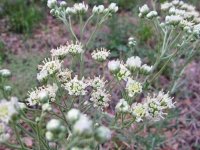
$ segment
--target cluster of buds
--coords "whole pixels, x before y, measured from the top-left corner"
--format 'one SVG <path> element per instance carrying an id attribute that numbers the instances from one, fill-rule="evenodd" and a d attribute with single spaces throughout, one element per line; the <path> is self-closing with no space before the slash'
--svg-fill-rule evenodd
<path id="1" fill-rule="evenodd" d="M 139 7 L 139 17 L 144 18 L 145 17 L 149 19 L 152 19 L 158 16 L 158 13 L 155 11 L 150 11 L 150 10 L 147 4 L 143 5 L 140 9 Z"/>
<path id="2" fill-rule="evenodd" d="M 52 49 L 51 51 L 52 55 L 51 53 L 52 57 L 56 57 L 60 60 L 63 60 L 66 56 L 68 54 L 68 50 L 66 46 L 60 46 L 60 47 L 56 49 Z"/>
<path id="3" fill-rule="evenodd" d="M 55 119 L 51 119 L 47 124 L 46 127 L 47 131 L 45 135 L 47 140 L 50 141 L 56 140 L 60 139 L 64 137 L 66 133 L 66 129 L 64 125 L 61 124 L 63 123 L 59 120 Z"/>
<path id="4" fill-rule="evenodd" d="M 4 86 L 5 81 L 4 83 L 4 81 L 11 76 L 11 72 L 7 69 L 4 69 L 0 70 L 0 85 L 2 88 L 1 89 L 4 94 L 8 96 L 11 96 L 12 92 L 12 90 L 11 86 Z"/>
<path id="5" fill-rule="evenodd" d="M 128 103 L 125 99 L 120 99 L 120 100 L 117 104 L 115 108 L 116 112 L 119 113 L 129 113 L 130 109 L 130 107 Z"/>
<path id="6" fill-rule="evenodd" d="M 132 37 L 131 36 L 128 40 L 128 46 L 131 48 L 135 47 L 137 44 L 136 40 Z"/>
<path id="7" fill-rule="evenodd" d="M 72 125 L 72 129 L 73 129 L 72 135 L 77 136 L 79 136 L 79 138 L 89 138 L 94 137 L 95 140 L 100 143 L 104 143 L 105 142 L 111 138 L 110 134 L 110 130 L 107 127 L 101 126 L 96 129 L 94 129 L 93 121 L 87 116 L 84 114 L 80 113 L 80 111 L 76 109 L 72 109 L 67 113 L 66 118 Z"/>
<path id="8" fill-rule="evenodd" d="M 33 106 L 37 104 L 43 104 L 55 101 L 56 97 L 56 93 L 58 89 L 58 86 L 54 83 L 53 82 L 53 86 L 49 85 L 40 87 L 39 88 L 35 88 L 35 90 L 33 90 L 30 92 L 28 92 L 28 96 L 29 96 L 26 100 L 28 103 L 28 105 Z"/>
<path id="9" fill-rule="evenodd" d="M 109 8 L 105 8 L 103 5 L 95 6 L 93 7 L 92 12 L 94 14 L 105 14 L 110 13 L 110 14 L 114 13 L 118 11 L 118 5 L 117 7 L 116 3 L 112 3 L 107 7 Z"/>

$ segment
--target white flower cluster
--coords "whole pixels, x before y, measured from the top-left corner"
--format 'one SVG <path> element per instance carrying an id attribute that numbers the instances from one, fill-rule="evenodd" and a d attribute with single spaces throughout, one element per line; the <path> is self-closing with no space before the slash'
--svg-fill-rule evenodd
<path id="1" fill-rule="evenodd" d="M 10 101 L 4 100 L 6 99 L 0 100 L 0 122 L 6 123 L 7 124 L 12 121 L 14 121 L 18 118 L 19 114 L 19 113 L 18 109 L 19 111 L 18 99 L 15 97 L 11 97 L 11 100 Z"/>
<path id="2" fill-rule="evenodd" d="M 68 91 L 69 95 L 76 95 L 74 96 L 84 95 L 86 94 L 86 90 L 84 89 L 89 85 L 86 83 L 84 83 L 84 79 L 82 77 L 82 80 L 78 80 L 78 76 L 75 76 L 73 79 L 68 82 L 63 84 L 62 86 Z"/>
<path id="3" fill-rule="evenodd" d="M 92 106 L 100 108 L 103 112 L 103 108 L 107 107 L 109 106 L 108 102 L 110 101 L 109 96 L 110 98 L 110 94 L 108 93 L 105 92 L 107 91 L 100 89 L 92 92 L 90 100 L 94 102 L 94 105 Z"/>
<path id="4" fill-rule="evenodd" d="M 120 66 L 120 70 L 117 74 L 117 76 L 119 80 L 123 79 L 123 80 L 127 81 L 128 77 L 130 77 L 131 73 L 128 69 L 127 69 L 125 64 L 121 63 Z"/>
<path id="5" fill-rule="evenodd" d="M 65 70 L 60 70 L 57 74 L 56 72 L 56 76 L 57 80 L 61 83 L 65 83 L 67 82 L 71 79 L 71 75 L 72 71 L 66 68 Z"/>
<path id="6" fill-rule="evenodd" d="M 174 103 L 172 103 L 172 99 L 173 98 L 169 97 L 168 93 L 166 94 L 165 95 L 162 91 L 160 92 L 156 95 L 155 93 L 152 98 L 149 94 L 145 100 L 143 105 L 146 111 L 146 117 L 148 117 L 155 121 L 159 121 L 159 120 L 164 117 L 162 116 L 164 115 L 163 110 L 167 108 L 175 108 Z"/>
<path id="7" fill-rule="evenodd" d="M 56 49 L 52 49 L 51 52 L 52 54 L 51 55 L 52 57 L 56 57 L 60 60 L 63 60 L 66 56 L 68 54 L 68 50 L 66 46 L 60 46 L 60 47 Z"/>
<path id="8" fill-rule="evenodd" d="M 154 121 L 158 121 L 162 118 L 165 113 L 162 111 L 165 109 L 170 108 L 168 109 L 173 108 L 175 107 L 171 97 L 170 98 L 168 94 L 169 93 L 165 94 L 161 91 L 156 95 L 155 93 L 153 97 L 152 98 L 149 94 L 145 99 L 144 102 L 140 103 L 133 103 L 130 107 L 127 101 L 123 99 L 120 99 L 115 108 L 116 112 L 121 113 L 130 113 L 135 119 L 135 121 L 139 122 L 143 120 L 144 118 L 145 117 L 153 120 Z"/>
<path id="9" fill-rule="evenodd" d="M 128 93 L 128 96 L 131 97 L 132 97 L 136 94 L 138 94 L 142 92 L 142 84 L 138 82 L 137 82 L 134 80 L 130 78 L 128 78 L 128 80 L 126 84 L 126 89 Z"/>
<path id="10" fill-rule="evenodd" d="M 41 103 L 38 98 L 38 94 L 41 92 L 47 92 L 49 97 L 49 101 L 48 99 L 47 103 L 49 102 L 53 102 L 57 99 L 55 99 L 56 97 L 56 93 L 58 89 L 58 86 L 54 83 L 53 82 L 53 86 L 49 85 L 40 87 L 38 88 L 34 88 L 36 89 L 31 92 L 28 92 L 29 97 L 25 100 L 28 102 L 28 105 L 33 106 L 37 104 L 40 104 Z"/>
<path id="11" fill-rule="evenodd" d="M 81 43 L 77 42 L 76 42 L 74 45 L 72 41 L 71 44 L 67 43 L 67 51 L 73 56 L 75 56 L 83 52 L 83 48 L 81 47 L 83 47 Z"/>
<path id="12" fill-rule="evenodd" d="M 41 70 L 37 75 L 37 79 L 41 82 L 47 82 L 48 78 L 51 76 L 55 75 L 61 68 L 61 66 L 62 62 L 61 62 L 56 58 L 52 58 L 52 60 L 50 59 L 46 59 L 43 61 L 44 65 L 40 65 L 37 67 Z"/>
<path id="13" fill-rule="evenodd" d="M 72 9 L 74 14 L 81 15 L 82 15 L 87 12 L 88 8 L 88 5 L 85 5 L 84 2 L 82 3 L 75 3 Z"/>
<path id="14" fill-rule="evenodd" d="M 90 83 L 90 87 L 91 85 L 95 90 L 99 89 L 97 90 L 104 89 L 102 88 L 106 85 L 104 84 L 108 81 L 104 81 L 103 77 L 101 80 L 100 77 L 94 77 L 94 79 L 91 79 L 89 85 Z"/>
<path id="15" fill-rule="evenodd" d="M 97 50 L 99 49 L 93 51 L 91 55 L 92 55 L 92 58 L 100 62 L 104 62 L 109 55 L 111 53 L 104 48 L 101 48 L 101 50 Z"/>
<path id="16" fill-rule="evenodd" d="M 195 7 L 182 1 L 176 0 L 175 0 L 170 3 L 171 2 L 166 2 L 163 4 L 161 4 L 161 10 L 168 12 L 168 14 L 165 19 L 165 24 L 170 25 L 176 26 L 178 25 L 188 33 L 192 33 L 191 29 L 192 29 L 194 25 L 200 23 L 200 15 L 198 11 L 196 11 Z"/>
<path id="17" fill-rule="evenodd" d="M 140 58 L 137 56 L 133 56 L 129 58 L 128 58 L 126 62 L 126 64 L 121 63 L 121 65 L 119 60 L 115 60 L 109 61 L 108 66 L 109 71 L 113 74 L 118 76 L 120 80 L 121 79 L 124 79 L 126 81 L 128 77 L 132 74 L 132 75 L 136 72 L 138 71 L 140 74 L 147 75 L 149 75 L 151 73 L 152 67 L 153 66 L 149 66 L 145 64 L 142 66 L 141 67 L 142 62 Z"/>

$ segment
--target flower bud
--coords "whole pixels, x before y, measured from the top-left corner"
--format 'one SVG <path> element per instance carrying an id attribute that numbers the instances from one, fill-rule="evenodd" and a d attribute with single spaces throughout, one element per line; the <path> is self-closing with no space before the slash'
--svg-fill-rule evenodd
<path id="1" fill-rule="evenodd" d="M 55 119 L 51 119 L 47 124 L 46 129 L 47 127 L 47 130 L 52 132 L 53 133 L 59 133 L 60 131 L 61 122 L 59 120 Z"/>
<path id="2" fill-rule="evenodd" d="M 126 62 L 127 66 L 127 67 L 129 70 L 129 72 L 130 70 L 132 74 L 136 71 L 141 67 L 141 63 L 142 63 L 140 58 L 137 56 L 133 56 L 129 58 L 128 58 Z"/>
<path id="3" fill-rule="evenodd" d="M 5 86 L 4 89 L 5 92 L 10 96 L 12 92 L 12 90 L 11 86 Z"/>
<path id="4" fill-rule="evenodd" d="M 51 9 L 50 11 L 50 15 L 51 13 L 54 17 L 55 15 L 55 9 Z"/>
<path id="5" fill-rule="evenodd" d="M 106 127 L 102 126 L 100 127 L 95 131 L 94 136 L 95 140 L 99 142 L 99 143 L 103 143 L 107 141 L 111 138 L 111 134 L 109 129 Z"/>
<path id="6" fill-rule="evenodd" d="M 42 105 L 42 110 L 45 111 L 51 111 L 52 109 L 51 105 L 48 103 L 46 103 Z"/>
<path id="7" fill-rule="evenodd" d="M 61 13 L 57 10 L 55 10 L 55 16 L 59 16 L 60 14 Z"/>
<path id="8" fill-rule="evenodd" d="M 27 107 L 26 104 L 22 103 L 23 102 L 18 102 L 18 104 L 21 110 L 26 111 Z"/>
<path id="9" fill-rule="evenodd" d="M 129 110 L 130 107 L 127 101 L 123 99 L 120 99 L 120 100 L 117 104 L 115 108 L 116 112 L 122 113 L 126 113 L 130 111 Z"/>
<path id="10" fill-rule="evenodd" d="M 73 13 L 73 9 L 69 7 L 67 7 L 66 12 L 67 15 L 72 15 Z"/>
<path id="11" fill-rule="evenodd" d="M 7 69 L 4 69 L 0 70 L 0 75 L 4 78 L 9 78 L 11 76 L 11 72 Z"/>
<path id="12" fill-rule="evenodd" d="M 47 131 L 45 134 L 46 139 L 49 141 L 53 141 L 54 139 L 54 134 L 52 133 L 53 132 Z"/>
<path id="13" fill-rule="evenodd" d="M 47 2 L 47 6 L 50 8 L 54 8 L 57 4 L 57 0 L 48 0 Z"/>
<path id="14" fill-rule="evenodd" d="M 64 1 L 63 0 L 60 4 L 60 7 L 65 8 L 67 5 L 68 4 Z"/>
<path id="15" fill-rule="evenodd" d="M 94 126 L 94 127 L 98 127 L 99 125 L 99 123 L 95 123 Z"/>
<path id="16" fill-rule="evenodd" d="M 58 135 L 59 140 L 60 139 L 64 137 L 66 134 L 66 130 L 65 126 L 61 125 L 63 126 L 60 126 L 60 133 Z"/>
<path id="17" fill-rule="evenodd" d="M 98 13 L 98 7 L 95 5 L 92 10 L 93 15 L 94 14 Z"/>
<path id="18" fill-rule="evenodd" d="M 146 76 L 150 74 L 152 69 L 152 66 L 149 66 L 145 64 L 143 65 L 142 66 L 139 70 L 139 73 L 145 75 Z"/>
<path id="19" fill-rule="evenodd" d="M 147 4 L 143 5 L 140 9 L 139 7 L 139 10 L 142 15 L 144 15 L 148 14 L 150 10 Z"/>
<path id="20" fill-rule="evenodd" d="M 105 9 L 104 9 L 103 13 L 104 15 L 108 13 L 109 11 L 109 9 L 107 8 Z"/>
<path id="21" fill-rule="evenodd" d="M 157 15 L 158 15 L 156 11 L 152 11 L 150 12 L 145 16 L 149 19 L 153 19 L 152 18 L 157 17 Z"/>
<path id="22" fill-rule="evenodd" d="M 72 123 L 74 123 L 79 119 L 80 115 L 80 111 L 77 109 L 73 109 L 75 108 L 72 109 L 68 112 L 66 117 L 67 117 L 68 120 Z"/>
<path id="23" fill-rule="evenodd" d="M 109 12 L 114 13 L 112 12 L 117 12 L 118 10 L 118 6 L 116 6 L 116 3 L 111 3 L 108 7 Z"/>
<path id="24" fill-rule="evenodd" d="M 87 116 L 83 115 L 81 115 L 78 121 L 77 120 L 73 127 L 73 133 L 76 135 L 88 138 L 92 136 L 93 132 L 93 127 L 92 122 Z"/>
<path id="25" fill-rule="evenodd" d="M 49 98 L 49 93 L 47 91 L 43 90 L 38 93 L 38 98 L 39 102 L 43 104 L 48 102 Z"/>
<path id="26" fill-rule="evenodd" d="M 160 27 L 163 28 L 165 27 L 165 23 L 160 23 Z"/>
<path id="27" fill-rule="evenodd" d="M 120 70 L 120 61 L 118 60 L 114 61 L 116 60 L 113 60 L 108 62 L 108 67 L 109 71 L 113 74 L 117 74 Z"/>

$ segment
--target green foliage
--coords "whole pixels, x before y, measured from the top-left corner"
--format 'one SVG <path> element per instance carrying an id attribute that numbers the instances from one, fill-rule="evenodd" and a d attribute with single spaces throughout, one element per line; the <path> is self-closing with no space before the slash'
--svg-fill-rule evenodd
<path id="1" fill-rule="evenodd" d="M 5 18 L 8 24 L 10 30 L 14 31 L 12 32 L 23 33 L 28 33 L 31 31 L 34 24 L 35 23 L 41 19 L 42 13 L 43 11 L 38 9 L 37 5 L 33 2 L 32 2 L 25 0 L 12 0 L 6 1 L 8 0 L 3 0 L 0 4 L 1 4 L 2 8 L 1 6 L 2 11 L 0 12 L 0 16 L 1 18 Z"/>
<path id="2" fill-rule="evenodd" d="M 12 95 L 18 97 L 20 101 L 24 101 L 27 96 L 27 91 L 39 85 L 38 84 L 36 81 L 37 69 L 38 62 L 41 62 L 42 58 L 43 60 L 43 55 L 37 53 L 40 53 L 36 51 L 33 52 L 24 52 L 22 58 L 21 57 L 10 52 L 7 52 L 6 55 L 6 59 L 4 59 L 4 61 L 1 67 L 4 68 L 8 68 L 6 69 L 12 70 L 12 76 L 11 83 L 8 84 L 12 86 L 13 92 L 12 90 Z"/>

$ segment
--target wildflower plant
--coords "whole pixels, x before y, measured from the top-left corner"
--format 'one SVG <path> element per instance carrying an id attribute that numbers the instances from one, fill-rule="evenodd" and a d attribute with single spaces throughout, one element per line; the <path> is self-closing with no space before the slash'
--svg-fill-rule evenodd
<path id="1" fill-rule="evenodd" d="M 38 66 L 39 72 L 37 76 L 38 81 L 45 85 L 31 90 L 28 94 L 25 104 L 18 102 L 16 98 L 11 97 L 12 88 L 5 85 L 5 82 L 11 75 L 10 71 L 5 69 L 0 70 L 0 88 L 4 96 L 0 103 L 0 142 L 7 146 L 16 149 L 30 149 L 20 137 L 20 133 L 30 136 L 34 141 L 33 149 L 64 149 L 68 150 L 75 149 L 99 149 L 100 145 L 111 139 L 111 130 L 122 130 L 130 127 L 130 125 L 136 122 L 140 123 L 145 120 L 153 121 L 155 122 L 165 118 L 168 109 L 174 108 L 175 104 L 169 94 L 173 93 L 179 81 L 173 77 L 172 80 L 172 88 L 168 94 L 162 91 L 153 93 L 148 89 L 171 61 L 176 66 L 174 75 L 178 69 L 182 72 L 185 67 L 198 50 L 194 48 L 190 55 L 186 55 L 186 62 L 180 67 L 175 60 L 179 57 L 186 53 L 185 46 L 190 45 L 194 46 L 198 42 L 200 31 L 200 25 L 194 21 L 199 20 L 197 13 L 193 7 L 187 4 L 177 0 L 170 3 L 161 4 L 161 10 L 167 12 L 171 9 L 170 14 L 166 14 L 164 23 L 158 19 L 158 14 L 155 9 L 155 5 L 153 0 L 154 10 L 151 11 L 149 7 L 145 5 L 139 8 L 139 16 L 147 19 L 155 25 L 160 39 L 158 43 L 158 54 L 157 59 L 154 64 L 143 64 L 142 59 L 138 56 L 130 56 L 124 63 L 120 60 L 111 60 L 107 63 L 109 52 L 106 48 L 98 48 L 90 55 L 93 59 L 102 65 L 102 74 L 98 77 L 92 77 L 84 72 L 85 62 L 84 60 L 86 51 L 89 49 L 89 45 L 100 25 L 111 17 L 113 13 L 117 12 L 118 8 L 116 4 L 112 3 L 106 8 L 102 5 L 93 7 L 91 16 L 84 23 L 83 18 L 88 11 L 88 5 L 84 3 L 77 3 L 72 7 L 68 6 L 65 1 L 58 3 L 57 0 L 48 0 L 47 5 L 50 9 L 51 14 L 61 20 L 66 26 L 70 32 L 71 37 L 71 41 L 55 49 L 51 50 L 51 58 L 45 59 L 42 65 Z M 86 27 L 93 17 L 97 18 L 96 25 L 91 35 L 88 39 L 83 41 L 83 35 Z M 79 17 L 80 30 L 80 34 L 76 35 L 72 27 L 72 18 Z M 19 144 L 14 144 L 9 141 L 10 134 L 7 131 L 7 127 L 13 128 Z M 111 91 L 116 88 L 120 89 L 119 99 L 113 99 Z M 128 43 L 130 50 L 137 44 L 133 38 L 129 38 Z M 67 55 L 71 55 L 71 63 L 68 67 L 63 65 Z M 113 108 L 109 106 L 111 101 L 115 103 L 114 111 L 114 116 L 109 114 L 107 110 Z M 165 60 L 165 63 L 157 73 L 154 73 L 161 61 Z M 20 120 L 29 124 L 30 130 L 25 129 Z M 110 72 L 112 79 L 108 81 L 104 71 Z M 136 103 L 136 100 L 142 92 L 145 98 Z M 78 60 L 79 66 L 77 64 L 76 71 L 72 66 L 77 62 L 74 60 Z M 28 118 L 27 111 L 32 114 L 36 111 L 36 115 L 32 115 Z M 105 117 L 107 121 L 102 121 Z M 107 68 L 104 67 L 106 63 Z M 173 32 L 179 32 L 178 34 Z"/>

